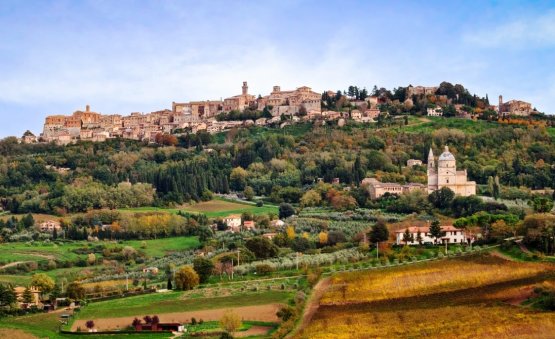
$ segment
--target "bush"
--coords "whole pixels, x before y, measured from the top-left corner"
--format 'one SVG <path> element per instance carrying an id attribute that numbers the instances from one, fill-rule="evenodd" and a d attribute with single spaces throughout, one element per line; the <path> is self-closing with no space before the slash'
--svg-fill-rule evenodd
<path id="1" fill-rule="evenodd" d="M 274 268 L 268 264 L 260 264 L 256 265 L 256 273 L 259 275 L 266 275 L 274 271 Z"/>

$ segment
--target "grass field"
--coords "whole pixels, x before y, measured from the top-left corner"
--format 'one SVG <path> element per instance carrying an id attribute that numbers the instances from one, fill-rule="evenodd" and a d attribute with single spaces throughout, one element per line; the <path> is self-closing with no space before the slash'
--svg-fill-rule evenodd
<path id="1" fill-rule="evenodd" d="M 555 318 L 552 313 L 536 311 L 509 301 L 521 298 L 522 291 L 531 291 L 533 287 L 546 281 L 554 282 L 553 265 L 509 262 L 501 259 L 481 256 L 462 261 L 458 259 L 431 263 L 423 265 L 403 266 L 382 271 L 339 275 L 333 282 L 311 323 L 295 337 L 300 338 L 358 338 L 391 337 L 418 338 L 422 337 L 461 338 L 491 337 L 500 338 L 550 338 L 555 331 Z M 343 298 L 343 286 L 346 286 L 346 297 Z"/>
<path id="2" fill-rule="evenodd" d="M 185 292 L 175 292 L 152 294 L 93 303 L 83 308 L 78 315 L 79 319 L 90 319 L 131 316 L 143 316 L 147 314 L 158 314 L 239 307 L 244 306 L 249 306 L 286 303 L 292 296 L 292 292 L 274 291 L 266 291 L 262 292 L 224 297 L 188 299 L 183 299 Z M 60 313 L 42 313 L 21 317 L 0 319 L 0 330 L 13 329 L 21 330 L 39 338 L 75 338 L 75 335 L 64 335 L 57 333 L 60 325 L 59 319 Z M 135 339 L 152 338 L 167 338 L 171 336 L 166 334 L 133 334 L 128 337 Z M 87 338 L 106 338 L 106 336 L 94 335 L 87 335 Z M 127 337 L 122 334 L 116 337 Z M 6 333 L 22 333 L 14 331 Z"/>
<path id="3" fill-rule="evenodd" d="M 486 130 L 499 127 L 498 122 L 489 122 L 481 120 L 475 121 L 464 119 L 459 119 L 435 117 L 425 117 L 430 122 L 424 122 L 420 124 L 416 123 L 412 125 L 404 126 L 400 129 L 405 132 L 414 133 L 430 133 L 441 128 L 457 129 L 469 134 L 475 134 L 484 132 Z"/>
<path id="4" fill-rule="evenodd" d="M 161 257 L 170 252 L 190 250 L 198 247 L 200 244 L 198 237 L 175 237 L 147 240 L 133 240 L 125 241 L 120 245 L 126 246 L 130 246 L 143 251 L 149 256 L 157 257 Z M 147 245 L 143 248 L 143 243 Z"/>
<path id="5" fill-rule="evenodd" d="M 237 295 L 223 297 L 183 299 L 184 292 L 177 292 L 159 293 L 105 301 L 93 303 L 83 308 L 78 317 L 82 319 L 89 318 L 99 318 L 133 316 L 139 316 L 146 312 L 151 313 L 168 313 L 212 309 L 242 306 L 270 304 L 275 303 L 285 303 L 291 296 L 291 292 L 273 291 L 266 291 L 258 293 L 245 293 Z"/>
<path id="6" fill-rule="evenodd" d="M 219 199 L 214 199 L 214 200 L 188 205 L 184 205 L 179 208 L 168 208 L 146 207 L 127 209 L 122 209 L 119 211 L 128 212 L 166 212 L 175 214 L 181 211 L 192 213 L 201 213 L 205 214 L 209 217 L 224 217 L 230 214 L 240 214 L 244 212 L 252 213 L 257 215 L 271 213 L 278 214 L 278 210 L 277 206 L 270 205 L 266 205 L 259 207 L 253 204 L 233 202 Z"/>

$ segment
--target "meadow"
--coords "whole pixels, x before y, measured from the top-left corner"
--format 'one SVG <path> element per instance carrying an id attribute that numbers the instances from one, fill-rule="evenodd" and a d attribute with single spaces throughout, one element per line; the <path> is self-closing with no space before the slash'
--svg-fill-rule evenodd
<path id="1" fill-rule="evenodd" d="M 241 214 L 245 212 L 251 213 L 256 215 L 272 213 L 278 215 L 278 210 L 277 206 L 271 205 L 266 205 L 259 207 L 250 203 L 235 202 L 219 199 L 214 199 L 209 201 L 192 204 L 183 205 L 178 208 L 169 208 L 145 207 L 126 209 L 121 209 L 118 211 L 127 212 L 166 212 L 175 214 L 179 212 L 200 213 L 204 214 L 208 217 L 212 218 L 219 217 L 224 217 L 230 214 Z"/>
<path id="2" fill-rule="evenodd" d="M 379 272 L 380 279 L 376 279 L 376 272 L 348 273 L 332 278 L 332 285 L 321 301 L 319 309 L 308 326 L 294 337 L 299 338 L 344 338 L 403 337 L 412 338 L 427 337 L 460 338 L 492 337 L 499 338 L 549 338 L 555 331 L 555 318 L 552 313 L 534 310 L 520 305 L 534 287 L 555 281 L 553 266 L 548 264 L 516 263 L 489 256 L 479 256 L 463 260 L 453 259 L 431 263 L 397 267 Z"/>

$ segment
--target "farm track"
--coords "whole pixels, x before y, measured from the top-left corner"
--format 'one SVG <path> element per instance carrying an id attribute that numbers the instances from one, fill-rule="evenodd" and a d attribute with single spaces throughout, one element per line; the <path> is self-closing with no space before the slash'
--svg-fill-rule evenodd
<path id="1" fill-rule="evenodd" d="M 328 277 L 320 280 L 315 286 L 309 299 L 304 309 L 301 321 L 297 329 L 293 331 L 288 337 L 289 338 L 299 331 L 303 330 L 310 322 L 320 306 L 320 301 L 322 297 L 327 290 L 331 285 L 331 278 Z"/>

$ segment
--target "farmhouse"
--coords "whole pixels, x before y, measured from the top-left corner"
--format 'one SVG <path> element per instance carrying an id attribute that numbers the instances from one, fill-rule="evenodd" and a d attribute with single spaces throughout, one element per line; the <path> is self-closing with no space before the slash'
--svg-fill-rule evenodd
<path id="1" fill-rule="evenodd" d="M 406 193 L 416 190 L 426 191 L 425 185 L 417 183 L 411 183 L 403 185 L 396 183 L 383 183 L 374 178 L 366 178 L 362 180 L 361 185 L 366 187 L 369 191 L 370 197 L 373 200 L 377 199 L 387 193 L 400 195 Z"/>
<path id="2" fill-rule="evenodd" d="M 239 229 L 241 225 L 242 222 L 241 215 L 236 214 L 232 214 L 224 218 L 224 222 L 227 226 L 228 228 L 233 229 Z"/>
<path id="3" fill-rule="evenodd" d="M 14 291 L 16 295 L 16 299 L 18 303 L 23 304 L 27 306 L 34 305 L 39 305 L 40 301 L 40 291 L 37 287 L 32 286 L 29 288 L 32 295 L 32 300 L 33 300 L 30 304 L 26 304 L 24 303 L 23 299 L 23 295 L 26 289 L 27 288 L 22 286 L 18 286 L 14 288 Z"/>
<path id="4" fill-rule="evenodd" d="M 408 160 L 407 161 L 407 167 L 420 166 L 424 163 L 420 160 L 414 159 L 410 159 Z"/>
<path id="5" fill-rule="evenodd" d="M 255 228 L 255 222 L 253 221 L 244 221 L 243 224 L 245 230 L 254 230 Z"/>
<path id="6" fill-rule="evenodd" d="M 434 243 L 436 239 L 433 238 L 430 234 L 430 227 L 427 226 L 423 227 L 415 227 L 417 226 L 401 229 L 395 232 L 396 236 L 396 244 L 399 245 L 405 244 L 410 245 L 415 245 L 427 243 Z M 454 244 L 459 243 L 466 243 L 471 239 L 467 239 L 464 231 L 453 226 L 441 226 L 441 230 L 442 236 L 438 240 L 442 243 Z M 405 241 L 404 236 L 407 229 L 411 235 L 413 240 L 411 241 Z"/>
<path id="7" fill-rule="evenodd" d="M 61 229 L 61 225 L 60 222 L 52 220 L 48 220 L 39 224 L 39 228 L 41 232 L 53 232 L 54 230 L 58 231 Z"/>

